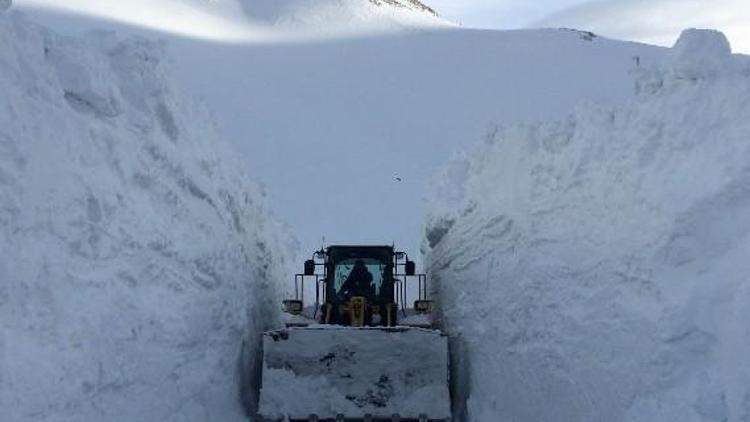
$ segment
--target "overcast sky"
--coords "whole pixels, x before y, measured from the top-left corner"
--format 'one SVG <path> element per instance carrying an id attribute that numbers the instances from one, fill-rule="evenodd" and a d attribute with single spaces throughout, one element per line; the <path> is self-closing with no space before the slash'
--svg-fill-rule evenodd
<path id="1" fill-rule="evenodd" d="M 545 26 L 557 27 L 562 26 L 591 30 L 601 35 L 671 46 L 683 28 L 694 27 L 719 29 L 726 33 L 736 52 L 750 53 L 750 0 L 532 0 L 425 0 L 447 18 L 458 22 L 467 27 L 494 28 L 519 28 Z"/>

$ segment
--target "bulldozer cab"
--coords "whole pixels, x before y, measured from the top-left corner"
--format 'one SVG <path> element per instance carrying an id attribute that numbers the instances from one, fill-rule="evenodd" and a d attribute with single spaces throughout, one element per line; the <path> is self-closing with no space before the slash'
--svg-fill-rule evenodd
<path id="1" fill-rule="evenodd" d="M 322 323 L 351 326 L 392 325 L 396 318 L 396 310 L 394 304 L 394 263 L 395 255 L 393 247 L 383 246 L 331 246 L 326 251 L 324 284 L 326 300 L 321 309 Z"/>

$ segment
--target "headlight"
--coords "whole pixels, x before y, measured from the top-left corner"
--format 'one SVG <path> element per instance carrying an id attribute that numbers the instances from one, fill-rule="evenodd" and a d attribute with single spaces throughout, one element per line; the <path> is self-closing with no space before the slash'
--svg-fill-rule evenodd
<path id="1" fill-rule="evenodd" d="M 432 311 L 433 305 L 433 301 L 429 300 L 418 300 L 414 302 L 414 308 L 417 313 L 431 313 Z"/>
<path id="2" fill-rule="evenodd" d="M 284 300 L 283 302 L 284 312 L 289 313 L 294 315 L 298 315 L 302 313 L 303 307 L 303 302 L 299 300 Z"/>

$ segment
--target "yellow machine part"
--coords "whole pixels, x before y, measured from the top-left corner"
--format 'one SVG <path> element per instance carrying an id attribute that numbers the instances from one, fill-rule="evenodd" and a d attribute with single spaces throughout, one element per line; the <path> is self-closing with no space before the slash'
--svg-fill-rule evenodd
<path id="1" fill-rule="evenodd" d="M 364 327 L 366 321 L 368 308 L 371 315 L 381 315 L 381 305 L 369 305 L 366 298 L 361 296 L 355 296 L 350 299 L 350 301 L 339 306 L 338 310 L 339 314 L 349 316 L 350 326 L 355 327 Z M 385 326 L 390 327 L 394 326 L 396 305 L 392 303 L 387 303 L 384 308 L 385 312 Z M 325 324 L 330 324 L 332 319 L 332 313 L 334 309 L 331 304 L 325 304 Z"/>
<path id="2" fill-rule="evenodd" d="M 351 326 L 356 327 L 360 327 L 364 326 L 365 318 L 365 312 L 367 301 L 365 297 L 352 297 L 350 301 L 350 316 Z"/>

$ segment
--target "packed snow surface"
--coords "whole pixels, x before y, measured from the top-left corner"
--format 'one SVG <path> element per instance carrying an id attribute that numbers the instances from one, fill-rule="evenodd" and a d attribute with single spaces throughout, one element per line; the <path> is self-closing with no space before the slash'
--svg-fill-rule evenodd
<path id="1" fill-rule="evenodd" d="M 12 15 L 0 14 L 0 291 L 0 418 L 3 422 L 42 421 L 246 421 L 240 394 L 250 402 L 252 375 L 261 333 L 275 318 L 276 280 L 286 275 L 284 257 L 290 247 L 283 229 L 268 215 L 263 192 L 256 184 L 247 182 L 229 147 L 219 142 L 207 111 L 186 100 L 163 75 L 164 46 L 140 39 L 123 41 L 107 32 L 93 34 L 84 40 L 64 39 Z"/>
<path id="2" fill-rule="evenodd" d="M 448 371 L 448 339 L 436 331 L 402 327 L 386 328 L 354 328 L 330 326 L 312 326 L 308 328 L 294 328 L 270 332 L 264 335 L 264 361 L 260 399 L 260 413 L 269 418 L 305 419 L 313 413 L 322 419 L 332 419 L 341 414 L 348 418 L 362 418 L 368 414 L 375 418 L 389 418 L 394 414 L 414 419 L 423 414 L 432 419 L 449 419 L 450 405 Z"/>
<path id="3" fill-rule="evenodd" d="M 745 57 L 731 55 L 726 39 L 718 32 L 688 30 L 660 66 L 639 68 L 635 73 L 638 97 L 621 107 L 581 106 L 568 118 L 555 122 L 498 128 L 478 150 L 457 159 L 438 176 L 430 196 L 426 237 L 427 263 L 438 290 L 445 327 L 454 338 L 454 373 L 459 414 L 475 421 L 750 421 L 750 259 L 750 67 Z"/>

